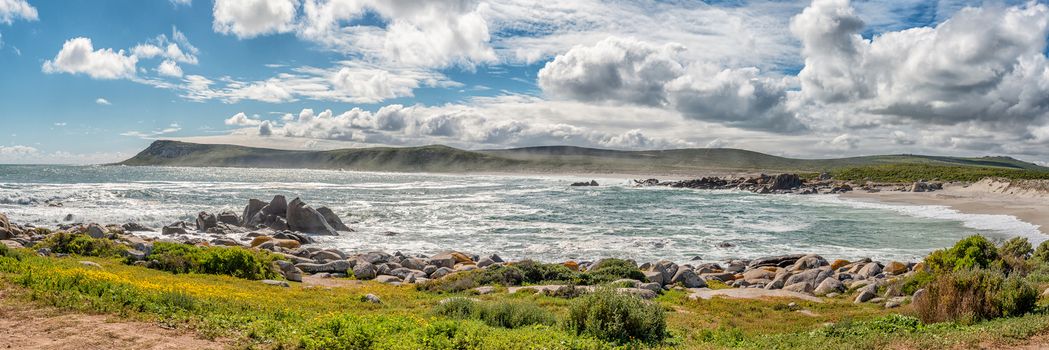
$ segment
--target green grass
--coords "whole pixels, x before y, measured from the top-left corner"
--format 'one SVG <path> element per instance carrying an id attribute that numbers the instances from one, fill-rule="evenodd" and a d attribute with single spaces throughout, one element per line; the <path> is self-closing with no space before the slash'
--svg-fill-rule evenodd
<path id="1" fill-rule="evenodd" d="M 471 296 L 464 293 L 432 293 L 411 287 L 345 280 L 347 285 L 330 288 L 306 288 L 297 282 L 285 289 L 231 276 L 190 273 L 179 274 L 123 264 L 119 259 L 86 257 L 66 258 L 39 257 L 28 250 L 0 251 L 0 278 L 5 297 L 0 303 L 36 303 L 81 312 L 113 314 L 132 319 L 163 323 L 170 327 L 191 329 L 204 336 L 235 340 L 237 347 L 327 349 L 454 349 L 588 349 L 648 347 L 694 349 L 737 348 L 762 349 L 843 349 L 913 348 L 930 349 L 1017 344 L 1049 329 L 1049 316 L 1039 313 L 962 325 L 951 324 L 915 325 L 910 319 L 892 315 L 913 316 L 910 306 L 889 310 L 873 304 L 856 305 L 846 296 L 819 303 L 791 300 L 688 300 L 686 291 L 668 291 L 652 301 L 665 312 L 667 339 L 657 343 L 622 343 L 568 330 L 564 324 L 574 304 L 582 300 L 523 293 Z M 465 307 L 463 312 L 437 311 L 445 298 L 468 298 L 484 308 Z M 785 306 L 793 301 L 814 315 L 803 315 Z M 383 300 L 379 305 L 361 300 L 364 294 L 374 294 Z M 101 264 L 102 269 L 83 266 L 77 260 L 90 260 Z"/>
<path id="2" fill-rule="evenodd" d="M 988 177 L 997 178 L 1030 180 L 1039 179 L 1049 179 L 1049 171 L 1042 169 L 1024 169 L 1000 167 L 965 166 L 918 164 L 887 164 L 856 167 L 847 167 L 832 171 L 834 178 L 838 180 L 857 181 L 891 182 L 896 183 L 924 180 L 929 181 L 959 181 L 974 182 Z"/>

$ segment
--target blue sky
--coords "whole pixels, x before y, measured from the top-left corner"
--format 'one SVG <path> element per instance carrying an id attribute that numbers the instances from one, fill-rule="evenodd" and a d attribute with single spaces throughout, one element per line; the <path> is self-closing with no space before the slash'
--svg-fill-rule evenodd
<path id="1" fill-rule="evenodd" d="M 1049 161 L 1049 78 L 1045 57 L 1049 8 L 1038 2 L 908 1 L 579 1 L 563 4 L 517 0 L 481 1 L 206 0 L 104 1 L 0 0 L 0 123 L 0 163 L 99 163 L 127 158 L 156 139 L 314 149 L 383 145 L 406 146 L 438 143 L 473 149 L 561 144 L 618 149 L 647 149 L 693 147 L 733 147 L 799 157 L 827 157 L 881 153 L 921 153 L 963 155 L 1003 154 L 1040 162 Z"/>

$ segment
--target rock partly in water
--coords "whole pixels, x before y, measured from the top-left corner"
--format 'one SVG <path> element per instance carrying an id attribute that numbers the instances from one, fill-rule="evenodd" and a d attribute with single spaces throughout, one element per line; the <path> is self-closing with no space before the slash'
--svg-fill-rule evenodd
<path id="1" fill-rule="evenodd" d="M 306 204 L 298 198 L 294 198 L 287 206 L 287 224 L 291 230 L 309 233 L 325 235 L 338 235 L 337 231 L 326 221 L 324 216 L 315 209 Z"/>
<path id="2" fill-rule="evenodd" d="M 326 207 L 320 207 L 316 209 L 322 216 L 325 220 L 331 227 L 337 231 L 344 231 L 351 232 L 354 230 L 347 226 L 346 226 L 336 214 L 330 209 Z"/>

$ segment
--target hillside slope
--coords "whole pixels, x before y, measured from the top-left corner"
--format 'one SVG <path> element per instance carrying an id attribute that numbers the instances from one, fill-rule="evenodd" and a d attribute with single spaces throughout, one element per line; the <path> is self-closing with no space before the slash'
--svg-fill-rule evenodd
<path id="1" fill-rule="evenodd" d="M 912 155 L 891 155 L 828 159 L 795 159 L 736 149 L 686 149 L 647 151 L 620 151 L 563 146 L 534 147 L 499 150 L 467 151 L 444 146 L 359 148 L 324 151 L 293 151 L 226 145 L 197 144 L 175 141 L 156 141 L 139 154 L 119 164 L 123 165 L 192 166 L 334 169 L 373 171 L 434 172 L 530 172 L 660 174 L 699 174 L 712 171 L 767 172 L 821 172 L 848 168 L 891 165 L 903 165 L 977 168 L 1013 171 L 1049 171 L 1047 168 L 1006 157 L 967 158 Z"/>

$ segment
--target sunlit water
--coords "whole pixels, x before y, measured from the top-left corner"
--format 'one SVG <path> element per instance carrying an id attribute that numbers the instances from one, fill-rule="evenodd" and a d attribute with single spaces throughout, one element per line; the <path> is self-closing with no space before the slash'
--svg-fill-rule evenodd
<path id="1" fill-rule="evenodd" d="M 357 231 L 336 237 L 318 237 L 319 245 L 358 251 L 376 250 L 427 253 L 451 249 L 481 254 L 496 253 L 511 259 L 529 258 L 550 261 L 620 257 L 646 261 L 668 259 L 683 262 L 698 256 L 707 261 L 795 253 L 817 253 L 829 258 L 862 258 L 913 260 L 975 232 L 997 239 L 1024 234 L 1036 242 L 1044 240 L 1035 227 L 1008 216 L 966 215 L 938 206 L 897 206 L 845 200 L 832 196 L 758 195 L 745 192 L 629 187 L 624 179 L 599 179 L 600 187 L 568 187 L 568 183 L 591 178 L 544 176 L 495 176 L 375 173 L 303 170 L 89 166 L 0 166 L 0 210 L 16 222 L 48 226 L 60 225 L 68 213 L 78 222 L 122 223 L 135 221 L 155 228 L 179 220 L 191 221 L 199 211 L 216 212 L 229 209 L 239 214 L 250 197 L 268 201 L 274 194 L 303 198 L 309 205 L 330 207 Z M 63 207 L 48 207 L 46 200 L 62 202 Z"/>

